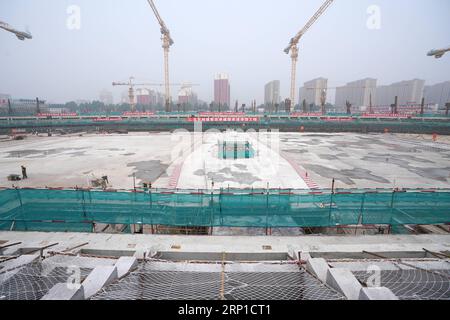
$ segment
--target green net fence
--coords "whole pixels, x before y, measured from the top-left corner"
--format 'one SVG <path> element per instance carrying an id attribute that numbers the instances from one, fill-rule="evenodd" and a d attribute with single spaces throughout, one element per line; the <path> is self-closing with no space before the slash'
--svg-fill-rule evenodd
<path id="1" fill-rule="evenodd" d="M 139 224 L 173 226 L 278 227 L 323 227 L 359 224 L 387 224 L 391 225 L 418 224 L 434 224 L 450 222 L 450 190 L 411 190 L 403 191 L 381 190 L 357 190 L 334 192 L 327 190 L 310 192 L 306 190 L 223 190 L 206 191 L 180 190 L 175 191 L 161 190 L 131 192 L 127 191 L 118 191 L 43 189 L 0 189 L 0 230 L 70 231 L 92 232 L 94 223 L 119 224 Z"/>

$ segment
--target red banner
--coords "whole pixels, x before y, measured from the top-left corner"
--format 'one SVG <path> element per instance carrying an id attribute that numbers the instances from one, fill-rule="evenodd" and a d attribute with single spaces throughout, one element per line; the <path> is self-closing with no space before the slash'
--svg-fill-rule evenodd
<path id="1" fill-rule="evenodd" d="M 321 120 L 326 121 L 334 122 L 335 121 L 339 122 L 352 121 L 356 119 L 349 117 L 321 117 Z"/>
<path id="2" fill-rule="evenodd" d="M 152 112 L 124 112 L 123 115 L 126 116 L 146 116 L 153 115 L 156 113 Z"/>
<path id="3" fill-rule="evenodd" d="M 106 118 L 93 118 L 93 121 L 96 122 L 115 121 L 120 121 L 123 119 L 119 117 L 108 117 Z"/>
<path id="4" fill-rule="evenodd" d="M 56 117 L 73 116 L 77 116 L 77 113 L 40 113 L 36 116 L 41 117 Z"/>
<path id="5" fill-rule="evenodd" d="M 322 113 L 301 113 L 297 112 L 295 113 L 291 113 L 290 116 L 293 117 L 317 117 L 322 116 Z"/>
<path id="6" fill-rule="evenodd" d="M 407 114 L 402 114 L 384 113 L 366 113 L 361 116 L 361 117 L 366 118 L 378 118 L 382 117 L 387 118 L 407 118 L 411 116 Z"/>

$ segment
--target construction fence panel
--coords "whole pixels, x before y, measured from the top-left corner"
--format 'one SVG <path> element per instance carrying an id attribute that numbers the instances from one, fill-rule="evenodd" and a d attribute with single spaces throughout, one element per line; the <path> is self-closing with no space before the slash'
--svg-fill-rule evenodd
<path id="1" fill-rule="evenodd" d="M 26 189 L 0 189 L 0 230 L 74 231 L 92 232 L 95 223 L 132 225 L 137 224 L 174 226 L 191 226 L 258 227 L 262 228 L 275 227 L 326 227 L 362 224 L 366 225 L 379 224 L 399 225 L 410 224 L 434 224 L 450 222 L 450 190 L 438 190 L 431 192 L 416 190 L 404 192 L 394 192 L 390 190 L 375 190 L 330 192 L 329 190 L 310 192 L 306 191 L 258 190 L 250 192 L 224 191 L 158 191 L 118 192 L 96 190 Z"/>

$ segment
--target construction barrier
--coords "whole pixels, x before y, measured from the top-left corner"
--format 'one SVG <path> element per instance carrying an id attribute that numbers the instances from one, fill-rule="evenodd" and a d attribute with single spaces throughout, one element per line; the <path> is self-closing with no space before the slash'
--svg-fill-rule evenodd
<path id="1" fill-rule="evenodd" d="M 450 222 L 450 190 L 410 190 L 403 192 L 381 189 L 332 192 L 328 190 L 310 192 L 303 190 L 217 190 L 213 192 L 206 190 L 171 190 L 131 192 L 117 191 L 112 192 L 86 189 L 70 190 L 46 189 L 0 189 L 0 230 L 78 231 L 92 232 L 94 223 L 119 224 L 140 224 L 174 226 L 276 227 L 327 227 L 360 224 L 366 225 L 381 224 L 395 225 L 414 224 L 434 224 Z"/>

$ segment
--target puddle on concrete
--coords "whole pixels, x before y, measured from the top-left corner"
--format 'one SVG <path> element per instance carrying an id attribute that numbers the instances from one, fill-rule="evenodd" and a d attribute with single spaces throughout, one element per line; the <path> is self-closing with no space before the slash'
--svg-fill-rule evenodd
<path id="1" fill-rule="evenodd" d="M 219 173 L 228 174 L 232 175 L 230 174 L 232 174 L 232 170 L 231 169 L 227 167 L 228 168 L 222 168 L 220 171 L 219 169 Z"/>
<path id="2" fill-rule="evenodd" d="M 24 150 L 20 150 L 5 152 L 9 155 L 5 156 L 8 158 L 21 158 L 25 157 L 32 158 L 40 158 L 52 155 L 60 154 L 67 151 L 81 150 L 85 150 L 87 148 L 55 148 L 53 149 L 36 150 L 34 149 Z"/>
<path id="3" fill-rule="evenodd" d="M 337 134 L 333 133 L 334 134 L 303 134 L 302 137 L 317 137 L 326 138 L 342 136 L 341 134 Z"/>
<path id="4" fill-rule="evenodd" d="M 366 143 L 362 142 L 348 141 L 330 141 L 335 147 L 340 148 L 345 148 L 364 149 L 370 149 L 372 148 L 371 144 Z"/>
<path id="5" fill-rule="evenodd" d="M 360 160 L 375 162 L 379 162 L 394 163 L 400 166 L 404 166 L 405 167 L 409 165 L 409 161 L 412 161 L 424 163 L 432 163 L 434 162 L 427 159 L 421 158 L 411 155 L 406 155 L 386 154 L 374 153 L 369 156 L 365 156 Z"/>
<path id="6" fill-rule="evenodd" d="M 312 139 L 308 141 L 302 141 L 303 144 L 310 145 L 319 145 L 323 143 L 323 141 L 322 140 L 313 138 L 314 139 Z"/>
<path id="7" fill-rule="evenodd" d="M 424 163 L 433 163 L 433 161 L 416 157 L 409 155 L 400 155 L 382 154 L 378 154 L 375 156 L 367 156 L 362 158 L 362 160 L 367 161 L 390 164 L 394 164 L 410 172 L 418 175 L 421 177 L 429 179 L 433 179 L 445 182 L 450 176 L 450 167 L 439 168 L 437 167 L 418 167 L 411 165 L 409 161 L 414 161 Z M 401 158 L 406 158 L 410 160 L 408 161 Z"/>
<path id="8" fill-rule="evenodd" d="M 127 164 L 128 167 L 135 167 L 135 174 L 136 178 L 141 180 L 145 182 L 152 182 L 156 181 L 160 177 L 168 176 L 166 170 L 170 166 L 160 161 L 162 160 L 150 160 L 146 161 L 135 162 Z M 132 173 L 129 177 L 133 177 Z"/>
<path id="9" fill-rule="evenodd" d="M 199 176 L 203 176 L 205 175 L 205 171 L 203 169 L 199 169 L 195 171 L 194 170 L 193 174 Z"/>
<path id="10" fill-rule="evenodd" d="M 373 175 L 370 170 L 359 168 L 349 169 L 345 169 L 339 170 L 319 165 L 307 164 L 302 165 L 309 171 L 311 171 L 325 178 L 332 179 L 338 180 L 348 185 L 354 185 L 355 183 L 352 179 L 368 180 L 377 182 L 382 183 L 389 183 L 390 181 L 379 176 Z"/>
<path id="11" fill-rule="evenodd" d="M 301 154 L 306 153 L 309 151 L 305 149 L 282 149 L 283 152 L 293 153 L 297 153 Z"/>
<path id="12" fill-rule="evenodd" d="M 98 150 L 107 151 L 125 151 L 125 149 L 119 148 L 106 148 L 104 149 L 100 149 Z"/>
<path id="13" fill-rule="evenodd" d="M 415 173 L 420 176 L 424 178 L 436 180 L 444 182 L 447 182 L 448 179 L 450 179 L 450 167 L 442 168 L 436 168 L 432 167 L 424 168 L 408 166 L 408 171 Z"/>
<path id="14" fill-rule="evenodd" d="M 233 164 L 233 166 L 241 170 L 246 170 L 247 168 L 247 166 L 242 164 Z"/>
<path id="15" fill-rule="evenodd" d="M 84 156 L 86 155 L 86 151 L 76 151 L 78 152 L 67 153 L 67 155 L 70 155 L 72 157 L 79 157 Z"/>
<path id="16" fill-rule="evenodd" d="M 335 155 L 338 157 L 349 157 L 349 154 L 345 153 L 339 153 Z"/>
<path id="17" fill-rule="evenodd" d="M 318 154 L 318 156 L 320 159 L 329 160 L 334 160 L 338 159 L 338 156 L 337 155 L 325 154 Z"/>
<path id="18" fill-rule="evenodd" d="M 212 180 L 216 182 L 234 182 L 242 184 L 253 184 L 254 182 L 261 181 L 258 177 L 248 172 L 236 171 L 231 170 L 233 169 L 228 168 L 224 168 L 216 172 L 208 172 L 207 176 L 208 180 Z M 195 175 L 200 176 L 204 176 L 206 172 L 202 169 L 199 169 L 194 172 Z"/>
<path id="19" fill-rule="evenodd" d="M 216 182 L 226 182 L 226 181 L 239 183 L 240 184 L 253 184 L 254 182 L 261 181 L 258 177 L 251 174 L 252 173 L 244 172 L 236 172 L 234 171 L 230 173 L 231 177 L 228 175 L 227 177 L 224 173 L 218 172 L 209 172 L 207 175 L 208 179 L 212 180 Z"/>

